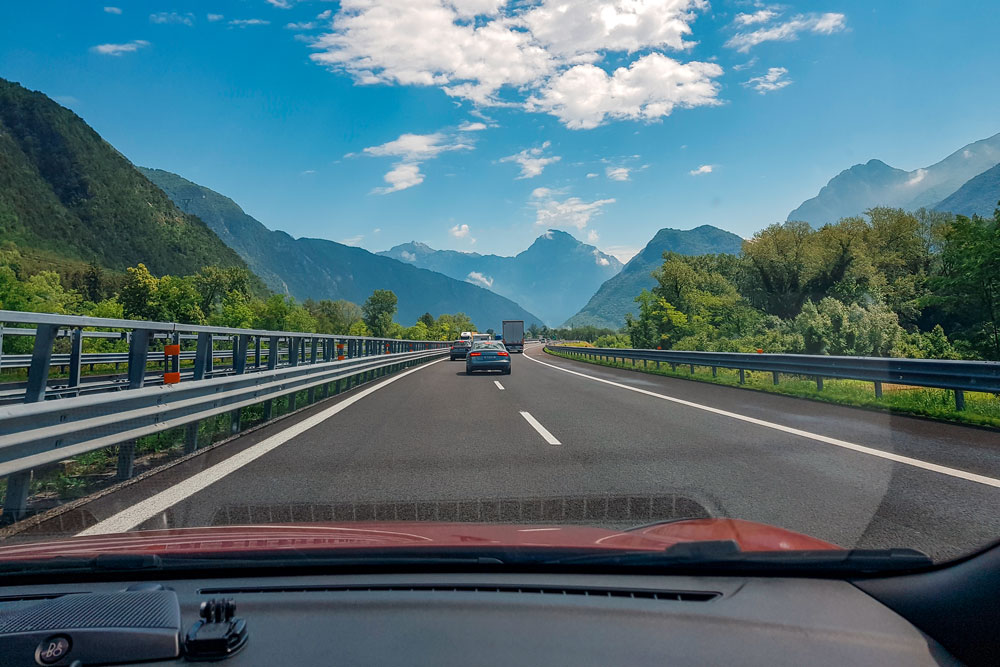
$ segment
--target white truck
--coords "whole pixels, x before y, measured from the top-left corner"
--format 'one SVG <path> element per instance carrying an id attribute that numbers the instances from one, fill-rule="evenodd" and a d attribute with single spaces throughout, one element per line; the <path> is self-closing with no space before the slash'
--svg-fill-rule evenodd
<path id="1" fill-rule="evenodd" d="M 524 342 L 524 320 L 502 320 L 502 339 L 505 346 L 509 352 L 523 352 Z"/>

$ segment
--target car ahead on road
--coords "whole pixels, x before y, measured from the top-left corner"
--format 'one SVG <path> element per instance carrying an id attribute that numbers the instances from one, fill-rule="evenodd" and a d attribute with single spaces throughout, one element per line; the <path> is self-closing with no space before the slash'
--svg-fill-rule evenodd
<path id="1" fill-rule="evenodd" d="M 476 371 L 498 370 L 508 376 L 511 372 L 510 355 L 501 341 L 475 341 L 472 346 L 466 358 L 466 374 L 471 374 Z"/>
<path id="2" fill-rule="evenodd" d="M 472 341 L 467 339 L 459 339 L 452 342 L 450 349 L 450 360 L 453 361 L 459 358 L 466 358 L 470 348 L 472 345 Z"/>

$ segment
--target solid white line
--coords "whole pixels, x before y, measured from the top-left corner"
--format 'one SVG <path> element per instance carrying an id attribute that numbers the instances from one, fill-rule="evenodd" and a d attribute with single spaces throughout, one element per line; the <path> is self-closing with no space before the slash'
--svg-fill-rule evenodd
<path id="1" fill-rule="evenodd" d="M 505 390 L 504 386 L 498 381 L 494 380 L 494 384 L 496 385 L 498 389 L 502 391 Z"/>
<path id="2" fill-rule="evenodd" d="M 908 457 L 895 454 L 834 438 L 731 412 L 600 378 L 557 366 L 525 355 L 529 359 L 544 366 L 606 384 L 708 412 L 839 447 L 965 480 L 990 486 L 1000 489 L 1000 479 L 993 478 Z"/>
<path id="3" fill-rule="evenodd" d="M 401 378 L 441 361 L 439 359 L 390 377 L 381 383 L 360 392 L 316 414 L 294 424 L 282 431 L 167 489 L 120 512 L 80 532 L 77 536 L 86 536 L 129 531 L 178 503 L 261 457 L 297 436 L 318 425 L 361 399 Z"/>
<path id="4" fill-rule="evenodd" d="M 529 413 L 530 412 L 522 411 L 520 413 L 525 420 L 544 438 L 549 445 L 561 445 L 560 441 L 555 438 L 548 430 Z"/>

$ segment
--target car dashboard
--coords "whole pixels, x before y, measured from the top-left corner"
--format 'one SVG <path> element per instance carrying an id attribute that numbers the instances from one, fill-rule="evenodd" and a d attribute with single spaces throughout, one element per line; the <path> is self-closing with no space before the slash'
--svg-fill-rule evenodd
<path id="1" fill-rule="evenodd" d="M 715 577 L 606 574 L 424 573 L 340 574 L 99 582 L 0 587 L 0 623 L 64 596 L 150 593 L 164 590 L 180 611 L 175 658 L 147 661 L 142 664 L 179 665 L 199 656 L 184 645 L 194 626 L 205 623 L 206 605 L 222 603 L 242 625 L 243 643 L 222 649 L 224 663 L 231 666 L 313 664 L 366 665 L 591 665 L 638 664 L 843 665 L 852 664 L 961 665 L 947 650 L 896 613 L 848 581 L 773 577 Z M 0 665 L 83 665 L 117 662 L 124 656 L 137 663 L 143 655 L 135 651 L 135 630 L 119 623 L 100 639 L 53 627 L 27 641 L 12 642 L 9 635 L 0 635 Z"/>

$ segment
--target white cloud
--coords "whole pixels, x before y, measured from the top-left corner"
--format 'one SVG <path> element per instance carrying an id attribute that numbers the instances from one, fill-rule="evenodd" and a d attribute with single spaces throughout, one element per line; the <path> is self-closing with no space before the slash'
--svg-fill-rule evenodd
<path id="1" fill-rule="evenodd" d="M 970 150 L 966 149 L 964 150 L 963 151 L 963 157 L 966 159 L 972 158 L 973 154 Z"/>
<path id="2" fill-rule="evenodd" d="M 711 173 L 713 172 L 713 166 L 705 164 L 700 166 L 696 169 L 689 171 L 690 175 L 694 176 L 699 175 Z"/>
<path id="3" fill-rule="evenodd" d="M 559 161 L 562 158 L 558 156 L 544 156 L 542 152 L 550 146 L 550 142 L 546 141 L 541 146 L 523 150 L 516 154 L 501 158 L 499 162 L 515 162 L 521 167 L 521 174 L 516 178 L 521 179 L 533 178 L 541 174 L 546 166 Z"/>
<path id="4" fill-rule="evenodd" d="M 157 12 L 149 15 L 149 21 L 155 24 L 181 24 L 189 26 L 193 26 L 193 14 L 189 13 L 185 14 L 180 14 L 176 12 Z"/>
<path id="5" fill-rule="evenodd" d="M 469 237 L 471 231 L 468 224 L 462 224 L 460 225 L 456 225 L 449 230 L 449 232 L 453 237 L 458 238 L 464 238 Z"/>
<path id="6" fill-rule="evenodd" d="M 610 262 L 607 258 L 602 255 L 599 250 L 595 248 L 593 252 L 593 255 L 595 259 L 595 263 L 599 266 L 609 266 Z M 591 234 L 588 235 L 588 241 L 593 242 L 597 242 L 597 234 L 591 230 Z M 592 234 L 593 238 L 590 238 Z"/>
<path id="7" fill-rule="evenodd" d="M 561 120 L 571 129 L 591 129 L 603 123 L 608 118 L 652 121 L 670 115 L 675 107 L 713 106 L 719 103 L 717 99 L 719 85 L 711 79 L 723 74 L 722 68 L 715 63 L 695 62 L 684 64 L 658 53 L 651 53 L 634 61 L 627 67 L 620 67 L 609 76 L 605 70 L 592 64 L 576 65 L 551 78 L 538 93 L 530 97 L 526 103 L 528 109 L 547 111 Z"/>
<path id="8" fill-rule="evenodd" d="M 628 263 L 641 249 L 636 247 L 623 245 L 614 245 L 605 247 L 605 252 L 614 256 L 624 264 Z"/>
<path id="9" fill-rule="evenodd" d="M 222 20 L 225 16 L 221 14 L 209 13 L 206 17 L 209 22 L 216 22 Z"/>
<path id="10" fill-rule="evenodd" d="M 471 122 L 467 121 L 458 126 L 458 130 L 464 132 L 481 131 L 487 129 L 487 124 L 480 122 Z"/>
<path id="11" fill-rule="evenodd" d="M 797 39 L 801 32 L 811 32 L 817 34 L 831 34 L 846 28 L 845 15 L 840 13 L 831 13 L 817 14 L 810 14 L 799 14 L 784 22 L 778 23 L 749 32 L 740 32 L 736 34 L 726 42 L 725 46 L 736 49 L 741 52 L 745 53 L 758 44 L 768 41 L 791 41 Z"/>
<path id="12" fill-rule="evenodd" d="M 599 235 L 597 231 L 593 229 L 588 231 L 587 237 L 587 241 L 591 243 L 596 243 L 599 239 Z M 595 248 L 594 252 L 595 256 L 598 256 L 599 251 Z"/>
<path id="13" fill-rule="evenodd" d="M 750 68 L 755 66 L 758 62 L 759 58 L 756 55 L 746 62 L 732 66 L 732 71 L 742 71 Z"/>
<path id="14" fill-rule="evenodd" d="M 596 178 L 600 175 L 594 172 L 591 172 L 586 174 L 586 178 L 590 179 L 595 178 Z"/>
<path id="15" fill-rule="evenodd" d="M 786 77 L 787 69 L 783 67 L 773 67 L 768 69 L 767 74 L 760 76 L 751 78 L 741 84 L 746 87 L 750 87 L 762 94 L 778 90 L 791 84 L 792 80 Z"/>
<path id="16" fill-rule="evenodd" d="M 734 18 L 734 24 L 743 26 L 769 22 L 779 14 L 775 11 L 770 9 L 764 9 L 751 13 L 743 13 L 737 14 Z"/>
<path id="17" fill-rule="evenodd" d="M 373 231 L 374 234 L 377 234 L 381 232 L 382 231 L 381 228 L 375 228 Z"/>
<path id="18" fill-rule="evenodd" d="M 405 133 L 395 140 L 376 146 L 364 148 L 363 152 L 372 156 L 387 156 L 400 157 L 410 161 L 421 161 L 437 157 L 441 152 L 457 150 L 469 149 L 473 147 L 461 141 L 451 139 L 441 131 L 424 135 Z"/>
<path id="19" fill-rule="evenodd" d="M 118 7 L 114 6 L 103 6 L 103 11 L 110 14 L 121 15 L 122 13 L 122 9 Z"/>
<path id="20" fill-rule="evenodd" d="M 130 42 L 118 44 L 110 43 L 93 46 L 91 50 L 96 53 L 104 55 L 119 56 L 125 53 L 132 53 L 151 44 L 145 40 L 134 40 Z"/>
<path id="21" fill-rule="evenodd" d="M 608 179 L 616 181 L 626 181 L 630 180 L 630 168 L 626 167 L 617 167 L 613 168 L 609 166 L 606 169 L 606 175 Z"/>
<path id="22" fill-rule="evenodd" d="M 410 262 L 416 262 L 416 255 L 408 251 L 402 251 L 400 255 L 403 260 Z"/>
<path id="23" fill-rule="evenodd" d="M 285 27 L 287 29 L 300 30 L 311 30 L 317 28 L 317 23 L 313 21 L 307 21 L 303 22 L 291 22 L 286 24 Z"/>
<path id="24" fill-rule="evenodd" d="M 908 180 L 906 182 L 906 186 L 913 186 L 918 184 L 923 181 L 927 174 L 927 169 L 920 168 L 915 170 Z"/>
<path id="25" fill-rule="evenodd" d="M 420 163 L 413 163 L 403 162 L 395 165 L 384 177 L 387 186 L 373 189 L 373 193 L 378 194 L 386 194 L 406 189 L 418 185 L 423 182 L 424 176 L 420 171 Z"/>
<path id="26" fill-rule="evenodd" d="M 467 274 L 466 281 L 488 289 L 492 287 L 494 279 L 479 272 L 474 271 Z"/>
<path id="27" fill-rule="evenodd" d="M 315 19 L 322 20 L 326 20 L 331 18 L 333 11 L 329 9 L 327 9 L 317 15 Z"/>
<path id="28" fill-rule="evenodd" d="M 536 209 L 536 225 L 550 227 L 572 227 L 583 231 L 593 216 L 598 215 L 603 207 L 616 201 L 612 198 L 587 202 L 577 197 L 570 197 L 564 200 L 560 201 L 553 197 L 554 192 L 546 188 L 538 188 L 532 192 L 533 204 Z"/>
<path id="29" fill-rule="evenodd" d="M 316 170 L 312 169 L 308 169 L 300 172 L 300 175 L 308 175 L 315 174 Z"/>
<path id="30" fill-rule="evenodd" d="M 363 239 L 365 235 L 358 235 L 341 240 L 340 243 L 351 246 L 358 246 Z"/>
<path id="31" fill-rule="evenodd" d="M 685 51 L 695 43 L 686 40 L 697 14 L 708 9 L 708 0 L 539 0 L 528 3 L 502 0 L 343 0 L 329 32 L 312 42 L 314 62 L 352 75 L 357 83 L 439 87 L 449 95 L 484 105 L 519 106 L 527 111 L 552 113 L 572 128 L 591 128 L 609 119 L 654 120 L 670 114 L 675 107 L 691 107 L 717 103 L 718 85 L 710 80 L 723 72 L 716 64 L 699 62 L 680 63 L 661 54 L 659 50 Z M 599 64 L 614 53 L 628 54 L 648 52 L 609 75 Z"/>
<path id="32" fill-rule="evenodd" d="M 266 0 L 267 3 L 277 8 L 286 9 L 291 8 L 292 4 L 291 0 Z"/>
<path id="33" fill-rule="evenodd" d="M 228 21 L 229 25 L 238 27 L 259 26 L 270 25 L 270 20 L 259 19 L 253 18 L 255 19 L 235 19 Z"/>
<path id="34" fill-rule="evenodd" d="M 406 133 L 391 142 L 363 149 L 364 154 L 376 157 L 395 157 L 400 159 L 385 176 L 384 180 L 389 184 L 387 187 L 377 188 L 372 192 L 379 194 L 387 194 L 412 187 L 423 182 L 424 176 L 420 171 L 421 162 L 437 157 L 441 152 L 471 149 L 471 145 L 441 132 L 423 135 Z"/>

